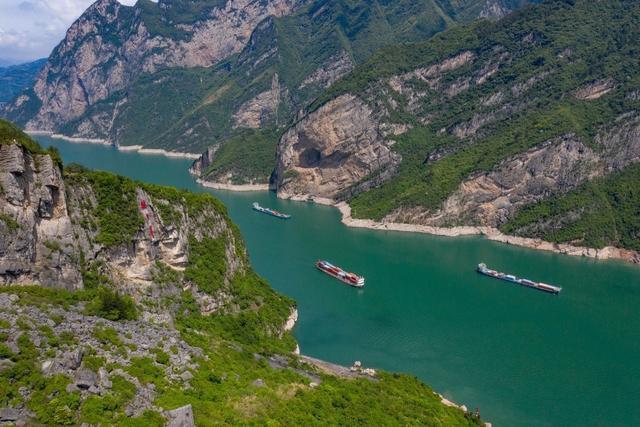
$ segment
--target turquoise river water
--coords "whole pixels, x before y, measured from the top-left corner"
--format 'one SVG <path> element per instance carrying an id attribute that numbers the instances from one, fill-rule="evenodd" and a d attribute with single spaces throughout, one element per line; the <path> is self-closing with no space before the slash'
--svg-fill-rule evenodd
<path id="1" fill-rule="evenodd" d="M 627 426 L 640 425 L 640 267 L 616 261 L 599 261 L 520 248 L 471 237 L 448 238 L 425 235 L 349 228 L 341 224 L 338 210 L 331 207 L 279 200 L 269 192 L 239 193 L 212 190 L 225 204 L 244 236 L 254 268 L 269 281 L 275 289 L 297 300 L 300 316 L 294 332 L 304 354 L 347 365 L 361 359 L 363 365 L 413 374 L 447 397 L 472 409 L 479 407 L 483 417 L 495 426 Z M 57 146 L 66 163 L 77 162 L 92 168 L 107 170 L 145 181 L 205 192 L 186 171 L 191 161 L 121 151 L 102 145 L 71 143 L 38 136 L 42 144 Z M 560 296 L 554 296 L 478 275 L 473 269 L 480 261 L 500 270 L 564 287 Z M 320 257 L 365 276 L 368 284 L 362 291 L 350 288 L 316 270 L 313 264 Z M 250 210 L 253 201 L 294 215 L 290 221 L 282 221 Z"/>

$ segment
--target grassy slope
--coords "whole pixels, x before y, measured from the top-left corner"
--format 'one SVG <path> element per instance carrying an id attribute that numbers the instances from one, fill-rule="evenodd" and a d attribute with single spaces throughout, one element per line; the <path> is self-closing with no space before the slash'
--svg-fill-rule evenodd
<path id="1" fill-rule="evenodd" d="M 207 357 L 197 361 L 201 367 L 193 373 L 192 388 L 183 389 L 170 383 L 160 369 L 166 356 L 159 352 L 154 359 L 133 360 L 126 370 L 141 381 L 155 384 L 158 395 L 155 404 L 169 409 L 191 403 L 198 425 L 268 424 L 273 425 L 381 425 L 404 424 L 437 425 L 472 425 L 478 421 L 458 410 L 444 406 L 437 395 L 417 379 L 406 375 L 380 373 L 378 381 L 341 379 L 321 374 L 322 384 L 311 388 L 309 379 L 290 369 L 275 369 L 254 354 L 281 354 L 295 367 L 299 362 L 291 353 L 295 343 L 291 335 L 278 333 L 292 307 L 292 301 L 276 292 L 250 269 L 246 268 L 233 277 L 227 291 L 230 296 L 225 305 L 213 315 L 203 316 L 190 292 L 182 292 L 159 300 L 155 295 L 142 304 L 163 304 L 174 309 L 176 326 L 188 343 L 202 348 Z M 61 375 L 46 380 L 40 369 L 41 356 L 29 337 L 27 325 L 18 341 L 20 352 L 14 354 L 6 344 L 8 324 L 0 323 L 0 360 L 9 359 L 16 363 L 0 371 L 0 407 L 13 406 L 25 401 L 18 389 L 25 387 L 33 392 L 27 405 L 44 425 L 95 424 L 161 426 L 165 420 L 149 410 L 136 419 L 124 416 L 124 408 L 136 392 L 132 383 L 112 375 L 113 388 L 104 395 L 81 400 L 78 393 L 65 390 L 70 379 Z M 64 169 L 68 192 L 76 186 L 90 185 L 96 195 L 97 204 L 93 211 L 102 243 L 111 247 L 130 244 L 141 218 L 133 194 L 135 186 L 143 188 L 158 208 L 163 220 L 179 224 L 183 219 L 179 206 L 184 206 L 189 218 L 212 218 L 201 213 L 215 212 L 226 222 L 236 243 L 236 254 L 248 265 L 239 230 L 230 222 L 224 205 L 208 193 L 193 193 L 173 188 L 140 183 L 104 172 L 92 172 L 76 165 L 70 165 Z M 86 289 L 78 292 L 30 287 L 3 287 L 0 291 L 20 295 L 18 305 L 34 305 L 44 308 L 53 306 L 69 308 L 82 302 L 85 314 L 126 322 L 138 317 L 138 310 L 130 298 L 118 295 L 108 277 L 102 274 L 100 264 L 95 262 L 84 267 L 83 275 Z M 206 237 L 198 243 L 191 239 L 190 260 L 183 273 L 159 264 L 153 280 L 158 286 L 182 289 L 186 280 L 199 285 L 204 292 L 214 293 L 223 286 L 222 280 L 226 267 L 220 242 Z M 0 121 L 0 140 L 16 139 L 33 152 L 41 150 L 37 144 L 12 125 Z M 72 336 L 58 336 L 48 328 L 47 345 L 62 352 L 80 345 Z M 114 351 L 126 351 L 113 331 L 99 331 L 102 340 L 114 344 Z M 108 371 L 117 368 L 91 356 L 90 350 L 83 362 L 93 370 L 103 365 Z M 258 387 L 253 384 L 256 379 L 264 380 L 264 386 Z"/>
<path id="2" fill-rule="evenodd" d="M 453 99 L 433 94 L 427 97 L 416 115 L 396 111 L 392 115 L 392 121 L 412 124 L 414 128 L 399 138 L 395 148 L 404 156 L 398 175 L 380 187 L 351 199 L 354 216 L 380 219 L 397 207 L 422 206 L 433 211 L 470 173 L 491 170 L 498 162 L 548 139 L 569 132 L 575 132 L 589 145 L 599 128 L 622 113 L 637 110 L 638 102 L 625 95 L 640 86 L 640 77 L 637 59 L 640 22 L 640 11 L 637 2 L 617 1 L 603 3 L 550 1 L 542 5 L 528 8 L 497 23 L 482 22 L 446 31 L 426 43 L 381 51 L 327 91 L 310 108 L 316 108 L 341 93 L 374 93 L 385 85 L 382 79 L 448 58 L 463 50 L 472 50 L 478 57 L 477 63 L 492 60 L 494 46 L 505 47 L 512 59 L 508 65 L 502 65 L 498 73 L 482 86 L 475 85 Z M 507 120 L 498 120 L 483 127 L 475 140 L 460 141 L 446 133 L 437 132 L 442 128 L 450 129 L 469 120 L 478 112 L 492 112 L 479 106 L 481 100 L 500 90 L 508 95 L 512 86 L 547 71 L 553 76 L 535 84 L 525 95 L 526 106 Z M 614 78 L 618 85 L 612 93 L 595 101 L 580 101 L 571 95 L 576 88 L 599 79 Z M 445 147 L 452 151 L 440 160 L 426 164 L 422 163 L 430 152 Z M 467 67 L 463 67 L 445 78 L 452 81 L 472 71 Z M 431 122 L 425 126 L 418 123 L 416 116 L 431 116 Z M 537 42 L 529 45 L 521 43 L 527 34 L 533 34 Z M 560 58 L 558 54 L 568 48 L 572 51 L 570 61 Z"/>
<path id="3" fill-rule="evenodd" d="M 229 138 L 217 151 L 211 164 L 206 171 L 207 176 L 214 177 L 223 177 L 229 173 L 233 175 L 232 184 L 244 184 L 253 182 L 264 183 L 268 182 L 273 166 L 275 155 L 276 143 L 281 133 L 276 129 L 265 129 L 263 130 L 244 130 Z"/>
<path id="4" fill-rule="evenodd" d="M 164 355 L 159 351 L 154 358 L 134 360 L 125 370 L 144 383 L 154 383 L 158 396 L 154 403 L 163 408 L 173 408 L 189 404 L 193 406 L 196 424 L 200 426 L 219 425 L 408 425 L 477 425 L 473 419 L 464 417 L 461 411 L 444 406 L 430 389 L 416 379 L 405 375 L 380 373 L 377 381 L 362 379 L 343 379 L 321 374 L 322 383 L 316 387 L 309 387 L 309 379 L 289 369 L 281 370 L 270 368 L 264 359 L 256 358 L 253 353 L 264 349 L 265 340 L 245 344 L 242 337 L 220 335 L 214 319 L 197 316 L 179 317 L 177 325 L 186 341 L 203 349 L 207 357 L 199 360 L 200 369 L 194 371 L 190 388 L 184 389 L 171 385 L 161 370 Z M 35 413 L 35 418 L 44 425 L 78 425 L 83 422 L 99 425 L 138 426 L 163 426 L 165 420 L 152 410 L 132 419 L 124 415 L 124 409 L 135 393 L 135 385 L 119 376 L 112 374 L 113 388 L 102 396 L 95 395 L 83 400 L 77 392 L 67 392 L 66 387 L 71 380 L 62 374 L 48 379 L 41 373 L 39 351 L 29 337 L 29 326 L 24 326 L 24 332 L 18 340 L 19 353 L 14 353 L 5 345 L 7 324 L 0 323 L 0 360 L 9 359 L 16 363 L 0 373 L 0 403 L 4 408 L 24 401 L 19 391 L 22 387 L 32 391 L 27 407 Z M 58 307 L 72 308 L 85 299 L 77 292 L 23 287 L 3 287 L 0 292 L 20 295 L 16 306 L 36 306 L 47 309 Z M 49 327 L 47 345 L 63 351 L 72 349 L 81 344 L 71 334 L 57 335 Z M 126 351 L 114 329 L 95 330 L 106 343 L 112 343 L 114 351 Z M 104 366 L 108 372 L 119 367 L 109 364 L 103 359 L 91 357 L 90 350 L 84 358 L 85 366 L 95 370 Z M 265 386 L 256 387 L 253 382 L 262 379 Z M 193 308 L 186 299 L 181 309 Z"/>

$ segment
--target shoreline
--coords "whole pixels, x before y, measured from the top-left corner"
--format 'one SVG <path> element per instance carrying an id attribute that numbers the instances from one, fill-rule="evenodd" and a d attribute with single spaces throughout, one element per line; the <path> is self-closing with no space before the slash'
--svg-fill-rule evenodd
<path id="1" fill-rule="evenodd" d="M 241 185 L 231 184 L 217 183 L 204 180 L 201 178 L 196 178 L 196 182 L 200 185 L 204 187 L 219 190 L 235 191 L 240 192 L 263 191 L 269 191 L 269 184 L 239 184 Z"/>
<path id="2" fill-rule="evenodd" d="M 27 130 L 26 133 L 30 135 L 41 135 L 48 136 L 53 139 L 58 139 L 73 143 L 87 143 L 96 144 L 114 147 L 120 151 L 126 152 L 133 151 L 146 155 L 160 155 L 171 158 L 185 158 L 194 160 L 199 158 L 201 155 L 193 153 L 168 151 L 161 149 L 144 148 L 142 145 L 136 145 L 124 146 L 113 144 L 107 140 L 95 138 L 81 138 L 71 137 L 47 131 Z"/>
<path id="3" fill-rule="evenodd" d="M 567 255 L 587 257 L 599 260 L 620 260 L 636 265 L 640 264 L 640 252 L 609 246 L 599 249 L 545 241 L 541 239 L 520 237 L 505 234 L 496 228 L 484 226 L 471 226 L 439 227 L 407 223 L 381 222 L 368 219 L 356 219 L 351 216 L 351 209 L 347 202 L 337 202 L 331 199 L 306 195 L 292 195 L 284 194 L 277 197 L 288 200 L 311 202 L 335 207 L 341 212 L 341 222 L 348 227 L 363 228 L 375 230 L 420 233 L 448 237 L 471 236 L 481 236 L 489 240 L 526 248 L 551 252 Z"/>
<path id="4" fill-rule="evenodd" d="M 533 249 L 574 256 L 582 256 L 600 260 L 615 259 L 622 260 L 634 264 L 640 264 L 640 253 L 630 250 L 608 246 L 600 249 L 550 242 L 535 238 L 528 238 L 508 235 L 493 227 L 481 226 L 438 227 L 414 224 L 387 222 L 379 222 L 368 219 L 356 219 L 351 216 L 351 208 L 345 201 L 332 204 L 341 211 L 342 218 L 341 222 L 350 227 L 390 231 L 411 232 L 451 237 L 478 235 L 492 241 Z"/>

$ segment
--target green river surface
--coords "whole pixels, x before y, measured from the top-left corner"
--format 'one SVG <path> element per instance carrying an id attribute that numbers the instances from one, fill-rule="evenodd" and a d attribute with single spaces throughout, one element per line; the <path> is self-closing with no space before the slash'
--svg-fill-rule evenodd
<path id="1" fill-rule="evenodd" d="M 414 374 L 448 398 L 474 409 L 479 406 L 483 418 L 498 426 L 640 425 L 640 267 L 617 261 L 601 261 L 538 251 L 492 242 L 479 237 L 448 238 L 419 234 L 348 228 L 341 223 L 337 208 L 277 199 L 273 193 L 212 191 L 228 208 L 231 218 L 240 226 L 254 267 L 275 289 L 297 300 L 300 316 L 294 332 L 303 354 L 350 366 L 357 359 L 366 366 Z M 119 151 L 111 147 L 93 144 L 73 143 L 38 136 L 39 142 L 58 147 L 66 164 L 76 162 L 92 168 L 115 172 L 135 179 L 197 191 L 206 191 L 188 173 L 189 160 Z M 479 275 L 473 270 L 480 261 L 492 268 L 564 287 L 558 297 Z M 314 269 L 315 260 L 322 258 L 366 277 L 366 288 L 357 291 Z M 292 220 L 284 221 L 251 210 L 253 201 L 292 214 Z"/>

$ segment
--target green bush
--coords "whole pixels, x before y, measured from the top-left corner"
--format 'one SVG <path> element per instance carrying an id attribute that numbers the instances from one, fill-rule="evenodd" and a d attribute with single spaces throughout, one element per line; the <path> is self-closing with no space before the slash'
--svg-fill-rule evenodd
<path id="1" fill-rule="evenodd" d="M 99 231 L 97 241 L 109 247 L 130 243 L 143 224 L 143 219 L 137 205 L 137 201 L 135 192 L 136 186 L 134 182 L 127 178 L 105 172 L 86 172 L 86 176 L 96 196 L 97 204 L 94 213 L 98 219 Z"/>
<path id="2" fill-rule="evenodd" d="M 118 332 L 114 328 L 108 327 L 96 326 L 93 332 L 94 337 L 100 342 L 104 345 L 107 345 L 117 347 L 122 347 L 123 343 L 119 336 Z"/>
<path id="3" fill-rule="evenodd" d="M 188 264 L 184 272 L 184 277 L 196 285 L 200 291 L 212 294 L 223 286 L 225 273 L 227 268 L 225 252 L 227 241 L 226 237 L 215 238 L 205 237 L 200 241 L 192 237 L 189 240 L 189 259 Z"/>
<path id="4" fill-rule="evenodd" d="M 114 291 L 109 288 L 103 286 L 98 289 L 94 298 L 87 306 L 87 314 L 99 316 L 113 321 L 126 320 L 135 320 L 138 316 L 138 310 L 132 298 L 126 295 L 122 295 L 116 291 Z"/>

